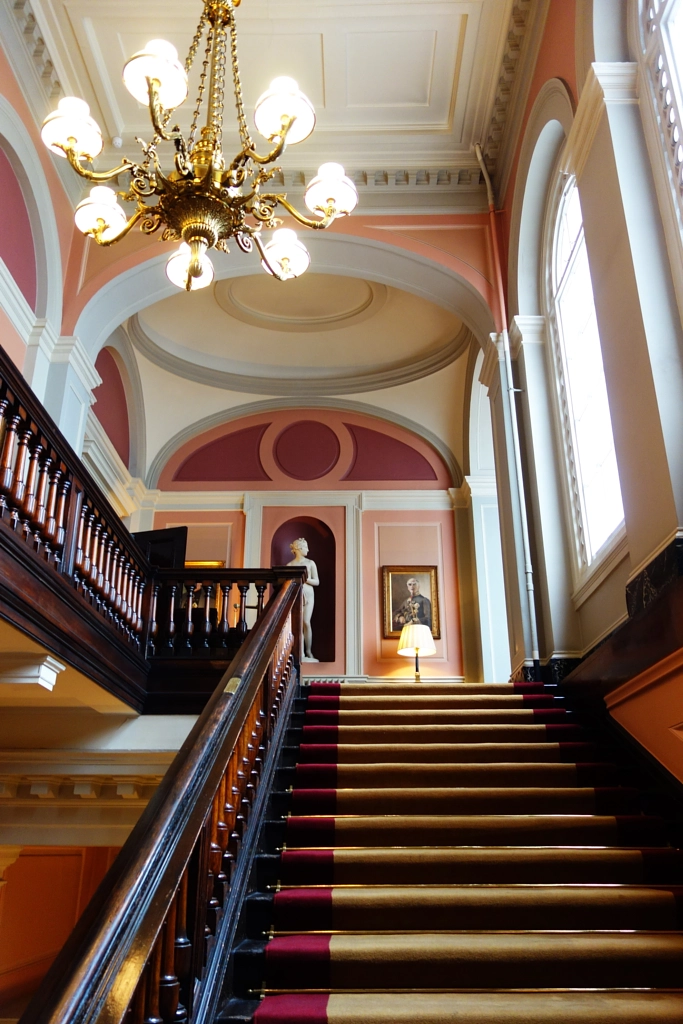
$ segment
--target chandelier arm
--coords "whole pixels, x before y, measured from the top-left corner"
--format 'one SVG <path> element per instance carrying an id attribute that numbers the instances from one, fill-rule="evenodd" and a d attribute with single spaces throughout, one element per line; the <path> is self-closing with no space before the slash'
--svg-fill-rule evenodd
<path id="1" fill-rule="evenodd" d="M 123 173 L 131 171 L 136 166 L 133 162 L 125 158 L 119 166 L 107 172 L 97 172 L 89 170 L 80 163 L 80 157 L 72 145 L 63 146 L 58 142 L 53 143 L 64 151 L 71 167 L 82 177 L 89 181 L 102 183 L 109 181 Z"/>
<path id="2" fill-rule="evenodd" d="M 116 235 L 106 239 L 102 237 L 106 227 L 103 221 L 98 222 L 103 226 L 87 233 L 99 245 L 103 247 L 108 247 L 123 239 L 138 222 L 141 218 L 150 213 L 149 207 L 138 208 L 121 230 Z"/>
<path id="3" fill-rule="evenodd" d="M 182 138 L 179 128 L 172 129 L 170 133 L 165 130 L 165 123 L 170 115 L 170 112 L 165 111 L 159 100 L 159 87 L 160 83 L 155 79 L 147 78 L 149 112 L 155 134 L 165 141 L 173 141 Z"/>
<path id="4" fill-rule="evenodd" d="M 282 134 L 273 138 L 279 138 L 279 142 L 270 153 L 264 156 L 257 154 L 252 145 L 249 149 L 245 149 L 239 154 L 235 158 L 230 166 L 229 171 L 236 169 L 242 164 L 250 160 L 259 165 L 267 165 L 277 160 L 283 153 L 286 145 L 287 135 L 296 118 L 283 117 L 282 122 Z"/>
<path id="5" fill-rule="evenodd" d="M 262 260 L 268 268 L 272 275 L 278 280 L 282 281 L 284 280 L 272 265 L 269 260 L 264 246 L 258 232 L 249 231 L 249 233 L 255 243 Z"/>
<path id="6" fill-rule="evenodd" d="M 278 195 L 262 193 L 260 198 L 274 200 L 282 206 L 301 224 L 309 228 L 316 230 L 323 230 L 331 225 L 338 215 L 334 207 L 330 207 L 325 211 L 320 210 L 323 215 L 322 219 L 318 220 L 311 219 L 302 214 L 290 203 L 289 203 L 284 195 Z"/>

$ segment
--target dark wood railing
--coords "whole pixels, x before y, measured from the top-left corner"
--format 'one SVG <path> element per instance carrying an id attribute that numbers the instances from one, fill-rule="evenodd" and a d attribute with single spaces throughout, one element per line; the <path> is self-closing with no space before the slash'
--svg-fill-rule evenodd
<path id="1" fill-rule="evenodd" d="M 234 926 L 245 887 L 250 853 L 298 674 L 300 655 L 302 572 L 292 568 L 289 579 L 282 580 L 256 626 L 248 636 L 119 855 L 22 1018 L 24 1024 L 118 1024 L 125 1018 L 131 1024 L 177 1024 L 208 1019 L 228 935 Z"/>

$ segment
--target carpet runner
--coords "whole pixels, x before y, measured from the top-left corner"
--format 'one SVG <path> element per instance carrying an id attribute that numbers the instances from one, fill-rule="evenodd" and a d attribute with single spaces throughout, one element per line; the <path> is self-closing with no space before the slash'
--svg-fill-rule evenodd
<path id="1" fill-rule="evenodd" d="M 223 1013 L 224 1021 L 251 1019 L 255 1024 L 489 1024 L 666 1024 L 683 1021 L 683 854 L 672 846 L 666 819 L 644 811 L 643 794 L 601 741 L 584 731 L 554 694 L 535 684 L 423 684 L 310 684 L 305 709 L 293 717 L 294 765 L 280 771 L 281 790 L 272 800 L 282 817 L 268 824 L 281 852 L 261 859 L 261 890 L 247 899 L 247 937 L 234 954 L 233 985 L 243 1010 Z"/>

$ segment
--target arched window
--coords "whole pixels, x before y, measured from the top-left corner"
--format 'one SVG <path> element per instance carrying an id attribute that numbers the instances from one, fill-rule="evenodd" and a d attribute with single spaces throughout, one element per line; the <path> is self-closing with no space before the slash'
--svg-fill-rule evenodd
<path id="1" fill-rule="evenodd" d="M 569 481 L 577 543 L 577 554 L 580 565 L 588 565 L 623 521 L 624 516 L 590 272 L 586 248 L 578 189 L 572 177 L 561 195 L 556 219 L 549 285 L 549 314 L 555 343 L 554 348 Z"/>

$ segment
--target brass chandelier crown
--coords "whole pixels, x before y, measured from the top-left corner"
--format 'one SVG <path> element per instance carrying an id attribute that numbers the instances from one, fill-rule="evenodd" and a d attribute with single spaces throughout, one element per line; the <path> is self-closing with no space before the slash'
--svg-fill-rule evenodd
<path id="1" fill-rule="evenodd" d="M 149 144 L 139 139 L 144 156 L 140 164 L 125 158 L 118 167 L 101 173 L 88 166 L 103 151 L 103 135 L 83 99 L 64 97 L 44 122 L 41 134 L 45 145 L 58 156 L 66 157 L 76 173 L 94 184 L 89 196 L 79 204 L 74 215 L 77 228 L 104 247 L 122 240 L 136 224 L 148 235 L 163 227 L 162 241 L 181 240 L 181 247 L 169 258 L 165 272 L 173 283 L 189 291 L 210 285 L 215 270 L 207 252 L 211 247 L 226 252 L 232 237 L 243 252 L 251 252 L 256 245 L 264 269 L 281 281 L 300 276 L 309 266 L 310 256 L 294 231 L 283 227 L 274 212 L 280 207 L 308 229 L 326 229 L 337 217 L 350 214 L 358 203 L 357 189 L 339 164 L 325 163 L 307 187 L 304 200 L 312 217 L 305 216 L 289 203 L 285 194 L 260 191 L 280 168 L 274 165 L 288 145 L 306 140 L 315 127 L 315 109 L 292 78 L 277 78 L 255 104 L 255 128 L 273 147 L 266 155 L 258 155 L 246 119 L 238 64 L 235 10 L 242 0 L 203 0 L 203 11 L 186 59 L 181 65 L 175 46 L 163 40 L 153 40 L 125 64 L 122 80 L 133 97 L 148 106 L 154 134 Z M 223 127 L 228 50 L 233 82 L 241 150 L 228 165 L 223 152 Z M 189 136 L 185 139 L 178 125 L 170 126 L 174 110 L 188 98 L 188 75 L 206 34 L 206 40 L 198 90 Z M 157 149 L 163 141 L 175 146 L 174 171 L 162 173 Z M 104 184 L 123 174 L 130 175 L 129 190 L 117 192 Z M 118 199 L 137 204 L 129 218 Z M 276 229 L 270 241 L 264 244 L 262 229 Z M 199 122 L 206 102 L 206 121 L 200 129 Z"/>

